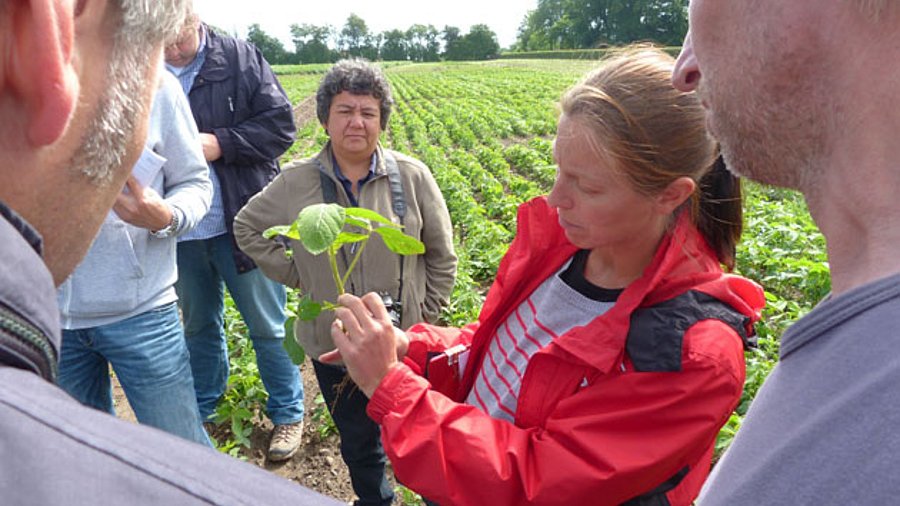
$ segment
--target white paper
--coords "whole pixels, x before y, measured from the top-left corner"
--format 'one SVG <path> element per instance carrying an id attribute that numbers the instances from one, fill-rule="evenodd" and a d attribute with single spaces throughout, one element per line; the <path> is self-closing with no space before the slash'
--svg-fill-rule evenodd
<path id="1" fill-rule="evenodd" d="M 164 165 L 167 159 L 156 153 L 149 147 L 145 146 L 138 160 L 132 168 L 132 175 L 142 187 L 146 187 L 150 185 Z M 107 214 L 107 219 L 118 218 L 117 214 L 112 209 Z M 127 186 L 122 189 L 123 193 L 128 193 Z"/>
<path id="2" fill-rule="evenodd" d="M 142 187 L 146 187 L 150 185 L 166 162 L 166 158 L 156 153 L 148 147 L 144 147 L 141 155 L 132 170 L 132 174 Z"/>

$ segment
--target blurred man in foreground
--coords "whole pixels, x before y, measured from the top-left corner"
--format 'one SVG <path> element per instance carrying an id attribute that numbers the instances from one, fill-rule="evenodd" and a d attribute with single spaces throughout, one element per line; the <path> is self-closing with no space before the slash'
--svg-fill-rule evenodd
<path id="1" fill-rule="evenodd" d="M 253 467 L 156 430 L 124 422 L 81 405 L 52 384 L 56 376 L 59 341 L 59 319 L 54 282 L 62 282 L 81 259 L 128 176 L 146 137 L 148 113 L 164 42 L 183 20 L 183 0 L 78 0 L 3 0 L 0 4 L 0 131 L 0 243 L 3 261 L 0 267 L 0 439 L 5 457 L 0 467 L 0 493 L 4 504 L 293 504 L 337 504 L 330 500 Z"/>
<path id="2" fill-rule="evenodd" d="M 891 63 L 900 60 L 900 3 L 895 0 L 797 1 L 693 0 L 690 6 L 690 29 L 673 82 L 682 91 L 697 90 L 708 110 L 708 126 L 721 143 L 727 167 L 743 176 L 803 192 L 813 217 L 826 238 L 833 293 L 781 337 L 780 360 L 755 399 L 734 442 L 714 470 L 699 502 L 704 505 L 813 504 L 895 504 L 900 493 L 900 439 L 895 436 L 900 414 L 900 354 L 896 353 L 900 320 L 900 201 L 896 194 L 900 184 L 900 67 Z"/>

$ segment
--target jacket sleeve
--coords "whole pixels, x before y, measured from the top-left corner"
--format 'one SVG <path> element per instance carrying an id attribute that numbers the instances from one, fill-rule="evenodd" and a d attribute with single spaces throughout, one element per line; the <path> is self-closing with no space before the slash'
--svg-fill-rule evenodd
<path id="1" fill-rule="evenodd" d="M 426 278 L 423 314 L 426 322 L 435 323 L 439 318 L 442 310 L 448 302 L 454 285 L 457 265 L 457 257 L 454 250 L 452 224 L 445 201 L 431 173 L 425 168 L 421 184 L 422 197 L 419 203 L 422 213 L 422 240 L 426 247 L 424 257 Z"/>
<path id="2" fill-rule="evenodd" d="M 164 199 L 180 217 L 179 226 L 175 233 L 182 234 L 190 230 L 205 216 L 211 204 L 213 188 L 209 175 L 209 169 L 202 152 L 198 131 L 187 100 L 178 82 L 166 76 L 156 99 L 164 101 L 160 109 L 160 114 L 162 139 L 159 148 L 160 154 L 166 158 L 164 168 Z"/>
<path id="3" fill-rule="evenodd" d="M 239 166 L 271 161 L 278 158 L 293 144 L 296 131 L 290 101 L 271 68 L 258 49 L 251 45 L 244 47 L 239 46 L 238 51 L 246 52 L 240 60 L 241 72 L 238 85 L 242 89 L 234 105 L 235 123 L 227 127 L 215 128 L 213 132 L 220 145 L 224 162 L 230 165 Z"/>
<path id="4" fill-rule="evenodd" d="M 531 359 L 555 361 L 554 388 L 561 385 L 573 392 L 554 406 L 547 406 L 549 414 L 536 426 L 519 426 L 491 417 L 473 406 L 454 402 L 430 389 L 428 383 L 401 363 L 390 371 L 371 398 L 366 412 L 381 426 L 383 443 L 398 479 L 415 491 L 441 504 L 478 505 L 618 504 L 653 489 L 710 450 L 717 433 L 739 401 L 743 380 L 743 358 L 737 334 L 718 321 L 702 321 L 687 331 L 684 340 L 696 342 L 731 340 L 730 345 L 693 353 L 679 373 L 642 373 L 613 371 L 609 377 L 590 378 L 588 386 L 580 386 L 585 378 L 575 365 L 541 353 Z M 533 385 L 532 397 L 547 385 Z"/>
<path id="5" fill-rule="evenodd" d="M 284 241 L 264 238 L 262 234 L 267 229 L 273 226 L 290 224 L 296 216 L 290 217 L 284 203 L 292 201 L 288 190 L 283 171 L 268 185 L 251 199 L 237 214 L 234 221 L 234 235 L 239 248 L 253 260 L 268 277 L 287 286 L 296 288 L 300 288 L 300 277 L 292 259 L 287 256 L 287 249 Z"/>

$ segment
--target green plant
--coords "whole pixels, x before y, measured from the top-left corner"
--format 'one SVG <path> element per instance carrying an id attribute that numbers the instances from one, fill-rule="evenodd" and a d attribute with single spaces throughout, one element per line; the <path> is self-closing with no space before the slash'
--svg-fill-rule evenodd
<path id="1" fill-rule="evenodd" d="M 402 506 L 424 506 L 425 503 L 421 496 L 402 485 L 397 485 L 394 490 L 395 494 L 399 499 Z"/>
<path id="2" fill-rule="evenodd" d="M 229 351 L 229 368 L 230 372 L 226 391 L 216 409 L 215 420 L 217 424 L 227 425 L 228 431 L 216 438 L 215 443 L 220 451 L 239 458 L 241 447 L 251 448 L 251 443 L 249 439 L 258 415 L 259 406 L 265 405 L 268 395 L 259 376 L 255 354 L 250 340 L 247 336 L 247 329 L 239 314 L 231 297 L 227 296 L 225 300 L 225 323 L 226 339 Z"/>
<path id="3" fill-rule="evenodd" d="M 316 430 L 321 439 L 326 439 L 332 435 L 338 435 L 338 430 L 331 416 L 326 402 L 323 395 L 319 393 L 314 400 L 315 406 L 310 418 L 315 422 Z"/>
<path id="4" fill-rule="evenodd" d="M 333 280 L 338 294 L 343 294 L 350 275 L 359 261 L 367 243 L 374 233 L 379 235 L 390 250 L 400 255 L 422 254 L 425 250 L 424 243 L 400 231 L 402 227 L 372 210 L 355 207 L 346 208 L 333 203 L 312 204 L 302 209 L 292 224 L 272 227 L 263 232 L 263 236 L 270 239 L 281 236 L 300 242 L 307 251 L 314 255 L 327 254 Z M 287 336 L 293 335 L 292 328 L 297 318 L 306 321 L 314 320 L 323 310 L 334 310 L 337 306 L 335 302 L 314 300 L 304 294 L 293 308 L 287 309 L 290 315 L 286 324 Z M 344 273 L 340 272 L 337 261 L 338 252 L 346 244 L 359 244 Z M 300 364 L 306 354 L 294 339 L 285 339 L 285 347 L 294 362 Z"/>

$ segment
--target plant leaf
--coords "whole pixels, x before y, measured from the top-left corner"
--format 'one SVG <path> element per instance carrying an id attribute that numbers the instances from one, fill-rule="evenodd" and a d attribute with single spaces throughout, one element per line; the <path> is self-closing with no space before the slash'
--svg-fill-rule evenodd
<path id="1" fill-rule="evenodd" d="M 346 214 L 356 218 L 360 218 L 381 224 L 387 226 L 395 228 L 399 228 L 401 227 L 378 213 L 369 209 L 354 207 L 346 208 Z"/>
<path id="2" fill-rule="evenodd" d="M 293 328 L 295 321 L 295 317 L 291 317 L 286 321 L 285 326 L 286 331 L 283 343 L 283 346 L 291 360 L 296 365 L 302 364 L 305 359 L 305 350 L 297 342 L 294 336 Z"/>
<path id="3" fill-rule="evenodd" d="M 313 300 L 306 295 L 299 300 L 297 307 L 297 316 L 300 320 L 307 321 L 314 320 L 322 312 L 322 304 Z"/>
<path id="4" fill-rule="evenodd" d="M 280 235 L 296 240 L 301 239 L 295 225 L 291 224 L 292 225 L 284 225 L 274 226 L 267 229 L 262 234 L 264 238 L 269 239 Z"/>
<path id="5" fill-rule="evenodd" d="M 341 246 L 345 244 L 355 243 L 364 241 L 369 238 L 369 234 L 360 234 L 348 232 L 341 232 L 335 240 L 332 246 L 337 250 Z"/>
<path id="6" fill-rule="evenodd" d="M 317 255 L 327 250 L 339 235 L 344 225 L 345 211 L 340 205 L 332 204 L 314 204 L 303 209 L 299 214 L 296 222 L 302 244 L 312 255 Z"/>
<path id="7" fill-rule="evenodd" d="M 367 220 L 358 219 L 348 215 L 345 218 L 345 224 L 355 226 L 368 231 L 371 231 L 372 229 L 371 223 Z"/>
<path id="8" fill-rule="evenodd" d="M 374 231 L 380 235 L 389 249 L 394 252 L 401 255 L 408 255 L 421 254 L 425 252 L 425 247 L 423 243 L 417 239 L 404 233 L 397 229 L 384 227 L 380 227 Z"/>

